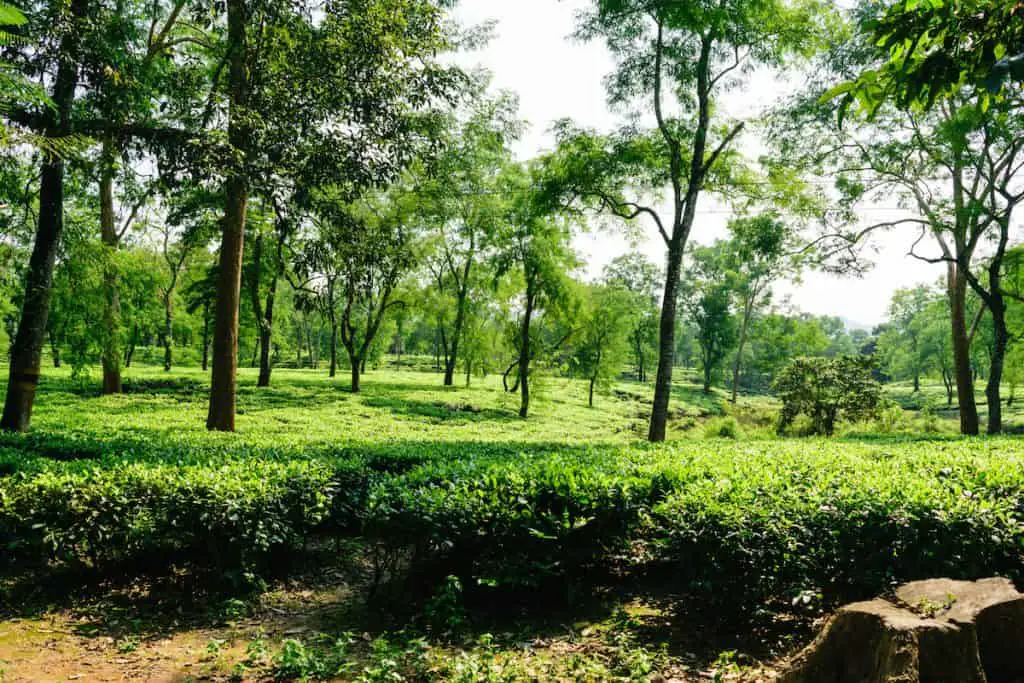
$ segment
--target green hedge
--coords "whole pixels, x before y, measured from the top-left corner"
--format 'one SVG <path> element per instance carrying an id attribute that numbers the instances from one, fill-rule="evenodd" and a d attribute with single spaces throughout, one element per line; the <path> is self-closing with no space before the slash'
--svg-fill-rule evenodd
<path id="1" fill-rule="evenodd" d="M 664 568 L 677 589 L 704 592 L 709 604 L 754 607 L 807 590 L 835 600 L 874 594 L 903 579 L 942 575 L 960 577 L 1000 574 L 1024 580 L 1024 447 L 1012 439 L 864 444 L 825 441 L 695 442 L 655 446 L 520 449 L 514 446 L 397 444 L 379 448 L 325 448 L 313 451 L 284 448 L 176 445 L 162 450 L 158 443 L 127 438 L 105 444 L 36 436 L 0 439 L 0 547 L 9 566 L 54 562 L 109 567 L 186 557 L 195 564 L 230 571 L 263 571 L 279 553 L 294 552 L 315 535 L 360 535 L 378 547 L 409 551 L 438 575 L 455 574 L 471 585 L 535 585 L 553 578 L 570 579 L 629 557 L 642 557 L 649 568 Z M 91 457 L 62 461 L 51 456 L 68 444 Z"/>

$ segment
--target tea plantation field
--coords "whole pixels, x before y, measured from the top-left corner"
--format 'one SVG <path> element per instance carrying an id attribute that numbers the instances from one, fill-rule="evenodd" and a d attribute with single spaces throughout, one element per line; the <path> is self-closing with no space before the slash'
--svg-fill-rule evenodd
<path id="1" fill-rule="evenodd" d="M 650 391 L 627 383 L 588 410 L 583 383 L 546 379 L 529 420 L 516 417 L 517 402 L 494 377 L 446 391 L 435 373 L 374 371 L 367 376 L 362 395 L 313 371 L 276 371 L 271 389 L 259 390 L 244 370 L 238 434 L 207 434 L 204 374 L 132 368 L 126 395 L 101 398 L 61 373 L 50 373 L 41 388 L 31 434 L 0 438 L 0 680 L 229 680 L 316 679 L 372 681 L 687 680 L 701 676 L 760 680 L 811 633 L 816 620 L 841 602 L 881 593 L 903 580 L 931 576 L 973 577 L 998 574 L 1024 581 L 1024 446 L 1014 438 L 964 440 L 947 435 L 861 425 L 832 440 L 774 438 L 768 399 L 749 399 L 733 408 L 680 382 L 672 442 L 654 447 L 642 441 Z"/>

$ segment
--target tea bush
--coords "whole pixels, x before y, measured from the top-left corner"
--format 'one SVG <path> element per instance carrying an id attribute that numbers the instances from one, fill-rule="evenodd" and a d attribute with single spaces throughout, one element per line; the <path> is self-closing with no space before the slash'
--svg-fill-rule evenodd
<path id="1" fill-rule="evenodd" d="M 691 439 L 655 445 L 638 442 L 629 431 L 594 431 L 595 411 L 559 407 L 525 422 L 501 413 L 501 399 L 482 389 L 468 400 L 485 411 L 436 416 L 435 402 L 448 399 L 443 391 L 397 380 L 364 400 L 299 378 L 282 389 L 242 397 L 244 430 L 234 435 L 209 434 L 201 428 L 202 401 L 172 391 L 90 399 L 49 388 L 37 427 L 29 436 L 0 435 L 0 564 L 9 572 L 46 565 L 94 567 L 104 571 L 135 571 L 181 561 L 223 573 L 260 573 L 284 566 L 312 540 L 352 535 L 366 542 L 346 545 L 397 556 L 423 581 L 425 599 L 454 577 L 464 591 L 557 585 L 633 563 L 635 569 L 663 570 L 667 585 L 704 596 L 709 606 L 754 608 L 802 594 L 821 594 L 827 602 L 876 594 L 901 580 L 931 576 L 973 577 L 993 573 L 1024 580 L 1024 445 L 1012 438 L 976 439 L 869 434 L 838 439 Z M 605 422 L 629 424 L 636 407 L 623 400 Z"/>

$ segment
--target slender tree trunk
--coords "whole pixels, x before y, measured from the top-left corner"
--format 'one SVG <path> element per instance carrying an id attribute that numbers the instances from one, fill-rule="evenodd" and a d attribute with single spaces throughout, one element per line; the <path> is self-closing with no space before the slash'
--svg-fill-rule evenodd
<path id="1" fill-rule="evenodd" d="M 465 319 L 465 312 L 468 293 L 464 288 L 460 292 L 457 301 L 457 308 L 450 348 L 450 352 L 445 369 L 444 386 L 453 386 L 454 382 L 454 376 L 456 369 L 459 343 L 462 336 Z"/>
<path id="2" fill-rule="evenodd" d="M 169 373 L 172 368 L 173 362 L 173 291 L 169 291 L 165 298 L 164 344 L 165 348 L 164 359 L 164 371 Z"/>
<path id="3" fill-rule="evenodd" d="M 361 368 L 364 361 L 350 354 L 351 374 L 351 393 L 361 393 Z"/>
<path id="4" fill-rule="evenodd" d="M 42 163 L 37 226 L 34 244 L 27 271 L 20 319 L 11 349 L 8 383 L 0 426 L 1 431 L 24 432 L 29 428 L 34 400 L 40 376 L 42 350 L 46 340 L 56 254 L 63 229 L 64 197 L 64 162 L 47 155 Z M 61 38 L 57 71 L 54 83 L 52 100 L 56 108 L 56 122 L 48 127 L 47 134 L 53 137 L 66 136 L 70 131 L 70 118 L 77 81 L 78 23 L 88 12 L 88 0 L 71 0 L 69 9 L 73 23 Z"/>
<path id="5" fill-rule="evenodd" d="M 129 343 L 125 352 L 125 358 L 124 367 L 130 368 L 139 335 L 137 326 L 133 326 L 133 327 Z"/>
<path id="6" fill-rule="evenodd" d="M 331 328 L 330 351 L 330 362 L 329 377 L 334 378 L 336 375 L 337 367 L 338 333 L 338 328 L 337 323 L 332 320 Z"/>
<path id="7" fill-rule="evenodd" d="M 248 191 L 247 169 L 234 167 L 229 172 L 226 182 L 226 205 L 219 265 L 216 318 L 213 346 L 211 393 L 207 423 L 209 430 L 234 431 L 235 427 L 239 305 Z M 229 107 L 228 141 L 242 158 L 242 163 L 248 158 L 250 143 L 246 112 L 249 96 L 247 57 L 248 47 L 246 36 L 246 4 L 244 0 L 227 0 L 230 98 Z"/>
<path id="8" fill-rule="evenodd" d="M 531 283 L 528 287 L 526 306 L 521 333 L 521 345 L 519 361 L 519 385 L 521 397 L 521 404 L 519 414 L 522 419 L 528 416 L 530 396 L 529 389 L 530 349 L 530 332 L 534 303 L 534 297 Z"/>
<path id="9" fill-rule="evenodd" d="M 752 315 L 754 297 L 752 296 L 745 304 L 743 318 L 736 353 L 733 371 L 733 376 L 731 402 L 735 404 L 737 402 L 742 360 L 742 356 L 748 332 L 750 320 Z"/>
<path id="10" fill-rule="evenodd" d="M 55 369 L 61 368 L 62 362 L 61 363 L 60 347 L 55 335 L 51 331 L 50 336 L 51 355 L 53 364 Z"/>
<path id="11" fill-rule="evenodd" d="M 960 415 L 961 433 L 967 435 L 977 435 L 979 431 L 979 422 L 974 389 L 970 353 L 970 343 L 968 335 L 966 317 L 966 303 L 967 281 L 955 264 L 950 264 L 948 275 L 948 282 L 951 311 L 952 339 L 954 362 L 954 372 L 956 381 Z"/>
<path id="12" fill-rule="evenodd" d="M 671 396 L 673 368 L 675 352 L 676 312 L 681 269 L 682 245 L 676 239 L 669 251 L 665 286 L 660 325 L 659 352 L 659 359 L 649 433 L 649 440 L 655 442 L 664 441 L 666 437 L 669 402 Z"/>
<path id="13" fill-rule="evenodd" d="M 208 370 L 210 345 L 209 334 L 209 303 L 204 303 L 203 314 L 203 321 L 202 342 L 203 346 L 202 363 L 202 369 L 204 372 Z"/>
<path id="14" fill-rule="evenodd" d="M 987 433 L 991 435 L 1002 433 L 1002 404 L 1000 391 L 1005 362 L 1006 351 L 1009 343 L 1009 334 L 1006 321 L 1006 305 L 999 287 L 998 281 L 992 285 L 993 292 L 992 301 L 989 307 L 993 321 L 994 335 L 990 365 L 990 369 L 986 387 L 986 394 L 988 406 L 988 418 Z"/>
<path id="15" fill-rule="evenodd" d="M 596 377 L 591 376 L 589 381 L 588 404 L 589 408 L 593 408 L 594 404 L 594 393 Z"/>
<path id="16" fill-rule="evenodd" d="M 102 361 L 103 381 L 102 394 L 117 394 L 122 392 L 121 363 L 121 316 L 119 294 L 119 276 L 116 258 L 119 245 L 118 233 L 115 225 L 113 187 L 115 169 L 113 143 L 106 138 L 101 155 L 100 206 L 101 240 L 104 247 L 104 306 L 103 323 L 104 331 Z"/>

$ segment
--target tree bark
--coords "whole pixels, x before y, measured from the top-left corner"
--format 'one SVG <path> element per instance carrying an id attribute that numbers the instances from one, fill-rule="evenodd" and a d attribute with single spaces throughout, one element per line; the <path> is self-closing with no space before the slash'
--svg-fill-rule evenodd
<path id="1" fill-rule="evenodd" d="M 25 281 L 25 291 L 19 323 L 11 351 L 8 384 L 0 427 L 2 431 L 23 432 L 29 428 L 34 400 L 40 376 L 42 351 L 46 338 L 56 255 L 63 229 L 64 163 L 58 158 L 47 156 L 42 163 L 37 229 Z M 88 0 L 70 0 L 71 26 L 62 37 L 52 99 L 56 109 L 56 118 L 46 134 L 53 137 L 66 136 L 70 131 L 70 120 L 77 80 L 77 58 L 80 35 L 77 24 L 88 12 Z"/>
<path id="2" fill-rule="evenodd" d="M 363 362 L 361 359 L 354 357 L 350 357 L 351 369 L 351 393 L 361 393 L 361 367 Z"/>
<path id="3" fill-rule="evenodd" d="M 203 309 L 203 323 L 202 342 L 203 346 L 202 363 L 202 369 L 204 372 L 208 370 L 209 360 L 210 341 L 209 338 L 209 303 L 205 302 Z"/>
<path id="4" fill-rule="evenodd" d="M 960 417 L 961 433 L 967 435 L 977 435 L 979 431 L 979 422 L 973 382 L 970 353 L 970 343 L 967 330 L 966 315 L 966 303 L 967 281 L 966 277 L 955 264 L 949 264 L 947 281 L 949 292 L 951 311 L 952 339 L 954 362 L 954 372 L 956 380 Z"/>
<path id="5" fill-rule="evenodd" d="M 674 240 L 669 252 L 660 325 L 659 350 L 659 359 L 648 439 L 653 442 L 663 442 L 666 438 L 669 401 L 671 396 L 673 367 L 675 352 L 676 311 L 681 270 L 682 248 L 679 242 Z"/>
<path id="6" fill-rule="evenodd" d="M 450 347 L 446 359 L 444 374 L 444 386 L 449 387 L 454 385 L 454 376 L 457 365 L 457 357 L 459 342 L 462 332 L 464 321 L 465 295 L 461 292 L 457 302 L 457 309 Z"/>
<path id="7" fill-rule="evenodd" d="M 338 325 L 332 318 L 331 327 L 330 352 L 330 362 L 329 377 L 333 379 L 336 375 L 337 367 L 338 333 Z"/>
<path id="8" fill-rule="evenodd" d="M 596 378 L 592 375 L 589 382 L 588 403 L 588 407 L 593 408 L 594 404 L 594 391 Z"/>
<path id="9" fill-rule="evenodd" d="M 165 350 L 163 367 L 165 372 L 171 372 L 173 362 L 173 289 L 166 294 L 164 303 L 165 307 L 164 335 L 163 333 Z"/>
<path id="10" fill-rule="evenodd" d="M 115 167 L 113 143 L 108 139 L 104 141 L 101 155 L 100 204 L 101 241 L 104 247 L 104 306 L 103 323 L 104 331 L 102 361 L 103 383 L 102 393 L 105 395 L 121 393 L 123 388 L 121 373 L 121 316 L 119 294 L 119 276 L 116 257 L 119 246 L 119 238 L 115 224 L 113 186 Z"/>
<path id="11" fill-rule="evenodd" d="M 226 206 L 220 254 L 215 328 L 213 346 L 211 393 L 207 423 L 208 430 L 234 431 L 235 427 L 239 305 L 248 191 L 247 171 L 244 167 L 250 142 L 245 110 L 249 99 L 247 60 L 248 47 L 246 37 L 247 6 L 244 0 L 227 0 L 230 87 L 228 137 L 229 144 L 241 155 L 242 168 L 231 168 L 226 181 Z"/>
<path id="12" fill-rule="evenodd" d="M 986 395 L 988 406 L 988 418 L 987 433 L 991 435 L 1002 433 L 1002 402 L 1000 392 L 1006 353 L 1009 342 L 1009 334 L 1006 321 L 1006 305 L 998 285 L 994 283 L 992 301 L 989 307 L 993 322 L 994 335 L 989 375 L 986 387 Z"/>
<path id="13" fill-rule="evenodd" d="M 534 295 L 532 289 L 532 281 L 528 286 L 526 305 L 521 333 L 521 344 L 519 362 L 519 385 L 521 397 L 521 404 L 519 414 L 522 419 L 528 416 L 530 398 L 529 387 L 530 353 L 530 329 L 534 305 Z"/>

